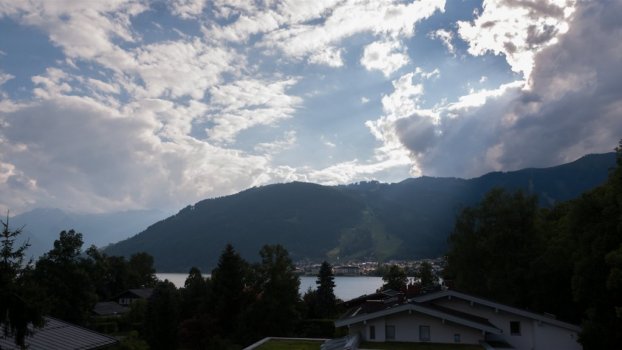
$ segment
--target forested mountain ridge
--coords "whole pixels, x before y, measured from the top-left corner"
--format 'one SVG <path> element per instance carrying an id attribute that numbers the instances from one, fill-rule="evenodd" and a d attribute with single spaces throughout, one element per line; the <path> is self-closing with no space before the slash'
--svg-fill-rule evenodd
<path id="1" fill-rule="evenodd" d="M 392 184 L 368 182 L 339 186 L 325 186 L 299 182 L 270 185 L 246 190 L 234 195 L 204 200 L 183 209 L 175 215 L 154 224 L 139 234 L 107 248 L 105 253 L 129 256 L 134 252 L 144 251 L 154 256 L 156 267 L 159 271 L 187 272 L 192 265 L 208 271 L 214 266 L 219 253 L 227 243 L 232 243 L 244 258 L 252 261 L 257 259 L 256 252 L 265 244 L 280 243 L 286 247 L 294 260 L 304 259 L 341 261 L 354 258 L 388 259 L 393 258 L 415 258 L 436 256 L 446 251 L 448 237 L 456 216 L 462 208 L 478 203 L 491 188 L 500 187 L 510 190 L 520 189 L 539 196 L 541 205 L 546 206 L 573 198 L 605 181 L 610 169 L 615 166 L 615 153 L 586 156 L 574 162 L 549 168 L 490 173 L 474 179 L 420 177 Z"/>

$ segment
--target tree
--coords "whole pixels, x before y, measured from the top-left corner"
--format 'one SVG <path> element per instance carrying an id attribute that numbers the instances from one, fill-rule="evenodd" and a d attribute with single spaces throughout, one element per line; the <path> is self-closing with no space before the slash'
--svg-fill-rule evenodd
<path id="1" fill-rule="evenodd" d="M 405 289 L 407 284 L 408 280 L 406 273 L 402 268 L 396 265 L 391 265 L 388 270 L 386 270 L 382 277 L 384 283 L 380 290 L 391 290 L 400 291 Z"/>
<path id="2" fill-rule="evenodd" d="M 44 325 L 40 306 L 33 297 L 33 287 L 30 283 L 29 276 L 31 271 L 30 264 L 24 262 L 25 252 L 29 245 L 28 241 L 15 248 L 14 246 L 16 238 L 22 233 L 20 229 L 12 231 L 9 227 L 9 220 L 8 215 L 6 221 L 0 220 L 2 227 L 2 233 L 0 253 L 0 325 L 3 329 L 4 336 L 10 336 L 14 338 L 15 344 L 21 347 L 25 346 L 25 338 L 28 333 L 28 325 L 39 327 Z"/>
<path id="3" fill-rule="evenodd" d="M 255 287 L 258 299 L 253 305 L 252 320 L 258 334 L 262 336 L 288 336 L 292 334 L 300 318 L 299 306 L 300 298 L 298 291 L 300 282 L 295 272 L 295 268 L 286 249 L 279 245 L 266 245 L 260 250 L 261 262 L 254 268 L 257 279 Z"/>
<path id="4" fill-rule="evenodd" d="M 47 298 L 47 308 L 50 315 L 66 321 L 82 325 L 86 323 L 97 298 L 93 284 L 83 259 L 81 260 L 82 234 L 72 230 L 60 232 L 59 239 L 54 241 L 54 247 L 40 258 L 35 267 L 35 276 Z"/>
<path id="5" fill-rule="evenodd" d="M 221 335 L 226 338 L 234 338 L 238 335 L 241 323 L 241 319 L 242 312 L 248 303 L 247 299 L 246 291 L 249 269 L 247 262 L 243 260 L 235 250 L 231 244 L 227 244 L 220 257 L 217 267 L 212 271 L 211 280 L 214 309 L 214 316 L 218 321 Z"/>
<path id="6" fill-rule="evenodd" d="M 425 261 L 420 264 L 420 265 L 416 273 L 416 277 L 420 279 L 420 283 L 422 288 L 427 288 L 434 287 L 437 283 L 436 279 L 432 270 L 432 266 L 429 262 Z"/>
<path id="7" fill-rule="evenodd" d="M 458 289 L 497 300 L 512 305 L 527 307 L 529 303 L 528 299 L 530 285 L 529 280 L 531 264 L 541 252 L 540 237 L 537 224 L 539 217 L 536 197 L 526 195 L 521 192 L 509 193 L 502 189 L 492 189 L 476 207 L 464 209 L 457 218 L 450 240 L 450 249 L 448 253 L 448 265 L 446 271 Z"/>
<path id="8" fill-rule="evenodd" d="M 177 334 L 179 322 L 179 295 L 175 285 L 167 280 L 157 283 L 147 306 L 147 316 L 145 322 L 145 337 L 151 349 L 158 350 L 176 349 L 177 343 Z"/>
<path id="9" fill-rule="evenodd" d="M 318 286 L 317 291 L 316 306 L 315 313 L 318 318 L 326 318 L 334 316 L 336 312 L 336 298 L 334 292 L 335 283 L 334 282 L 334 276 L 332 267 L 328 262 L 324 261 L 321 265 L 316 284 Z"/>
<path id="10" fill-rule="evenodd" d="M 141 288 L 154 287 L 158 280 L 155 275 L 156 271 L 154 267 L 154 260 L 152 256 L 145 252 L 140 252 L 132 255 L 129 260 L 128 264 L 129 284 L 131 288 Z"/>

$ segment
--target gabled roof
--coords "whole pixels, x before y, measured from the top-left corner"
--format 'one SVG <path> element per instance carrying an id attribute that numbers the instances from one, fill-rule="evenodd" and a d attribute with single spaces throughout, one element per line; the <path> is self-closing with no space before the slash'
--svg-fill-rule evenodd
<path id="1" fill-rule="evenodd" d="M 86 350 L 103 349 L 118 343 L 118 340 L 109 336 L 49 317 L 45 317 L 45 324 L 43 328 L 35 329 L 33 337 L 26 337 L 25 342 L 29 350 Z M 20 348 L 15 345 L 13 338 L 0 338 L 0 348 L 11 350 Z"/>
<path id="2" fill-rule="evenodd" d="M 444 290 L 437 292 L 422 295 L 412 298 L 411 300 L 419 303 L 423 303 L 446 298 L 446 299 L 457 298 L 473 303 L 489 307 L 494 309 L 521 316 L 567 329 L 578 332 L 582 331 L 579 326 L 555 319 L 548 316 L 521 309 L 510 306 L 489 300 L 453 290 Z"/>
<path id="3" fill-rule="evenodd" d="M 427 304 L 412 302 L 397 304 L 388 304 L 381 302 L 368 302 L 360 306 L 353 308 L 341 318 L 335 321 L 335 326 L 340 327 L 358 323 L 377 318 L 404 312 L 417 312 L 446 321 L 483 331 L 500 334 L 501 330 L 497 328 L 485 319 L 476 317 L 472 315 Z"/>

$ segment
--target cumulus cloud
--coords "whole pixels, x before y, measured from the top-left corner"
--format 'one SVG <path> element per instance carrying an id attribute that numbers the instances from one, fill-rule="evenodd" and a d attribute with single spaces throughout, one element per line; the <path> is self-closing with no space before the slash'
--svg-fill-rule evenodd
<path id="1" fill-rule="evenodd" d="M 143 207 L 177 207 L 201 199 L 208 194 L 228 194 L 242 187 L 251 185 L 267 166 L 269 160 L 262 156 L 252 156 L 238 150 L 221 148 L 183 135 L 176 138 L 161 138 L 153 132 L 161 126 L 158 120 L 143 113 L 143 118 L 135 118 L 86 98 L 67 96 L 49 100 L 42 100 L 4 116 L 6 126 L 1 130 L 0 143 L 3 151 L 0 157 L 0 192 L 15 195 L 3 200 L 4 204 L 18 211 L 32 202 L 45 206 L 73 209 L 96 208 L 103 211 Z"/>
<path id="2" fill-rule="evenodd" d="M 172 41 L 148 45 L 137 49 L 130 53 L 134 58 L 131 65 L 124 67 L 124 71 L 132 73 L 140 78 L 143 84 L 133 81 L 125 81 L 126 89 L 135 93 L 137 97 L 155 98 L 164 96 L 174 98 L 189 96 L 195 99 L 203 99 L 206 89 L 220 82 L 222 73 L 233 71 L 236 64 L 240 64 L 241 58 L 233 50 L 218 46 L 212 46 L 197 38 L 189 40 Z"/>
<path id="3" fill-rule="evenodd" d="M 530 82 L 527 86 L 521 81 L 505 84 L 497 89 L 476 91 L 435 109 L 438 119 L 436 139 L 432 142 L 430 125 L 418 117 L 398 118 L 383 117 L 369 124 L 374 134 L 382 136 L 385 146 L 394 145 L 397 138 L 402 147 L 406 148 L 424 173 L 432 175 L 449 175 L 476 176 L 492 170 L 508 170 L 534 166 L 549 166 L 574 160 L 585 154 L 610 151 L 616 144 L 622 127 L 622 85 L 622 73 L 618 67 L 622 52 L 622 44 L 617 38 L 622 26 L 618 19 L 622 14 L 622 4 L 583 2 L 578 6 L 566 33 L 557 36 L 557 42 L 539 50 L 533 57 Z M 563 17 L 567 12 L 552 6 L 532 6 L 526 12 L 526 17 L 539 19 L 541 15 Z M 519 6 L 515 1 L 506 3 Z M 404 111 L 412 109 L 413 103 Z"/>
<path id="4" fill-rule="evenodd" d="M 310 63 L 326 65 L 332 67 L 340 67 L 344 65 L 342 57 L 343 49 L 328 47 L 320 51 L 314 53 L 310 56 L 308 60 Z"/>
<path id="5" fill-rule="evenodd" d="M 49 33 L 50 40 L 61 48 L 69 58 L 108 60 L 121 59 L 117 46 L 113 42 L 113 38 L 131 42 L 135 41 L 136 37 L 130 28 L 131 24 L 131 18 L 147 10 L 145 4 L 137 0 L 116 0 L 112 1 L 82 2 L 78 1 L 27 1 L 4 2 L 0 7 L 0 15 L 10 16 L 27 25 L 38 27 Z"/>
<path id="6" fill-rule="evenodd" d="M 194 18 L 200 16 L 204 9 L 207 5 L 207 0 L 173 0 L 168 4 L 171 6 L 173 14 L 185 19 L 189 19 Z"/>
<path id="7" fill-rule="evenodd" d="M 387 77 L 400 68 L 408 64 L 409 60 L 408 56 L 404 53 L 404 49 L 398 41 L 380 41 L 378 42 L 374 42 L 365 47 L 361 60 L 361 64 L 368 70 L 379 70 Z"/>
<path id="8" fill-rule="evenodd" d="M 469 44 L 468 52 L 473 55 L 482 55 L 488 52 L 505 55 L 506 59 L 513 71 L 522 73 L 525 78 L 529 79 L 534 63 L 534 56 L 539 52 L 549 46 L 557 43 L 558 37 L 566 32 L 569 27 L 569 21 L 574 11 L 575 0 L 528 0 L 524 1 L 508 0 L 485 0 L 483 4 L 483 11 L 473 22 L 463 21 L 458 22 L 458 32 L 461 38 Z"/>

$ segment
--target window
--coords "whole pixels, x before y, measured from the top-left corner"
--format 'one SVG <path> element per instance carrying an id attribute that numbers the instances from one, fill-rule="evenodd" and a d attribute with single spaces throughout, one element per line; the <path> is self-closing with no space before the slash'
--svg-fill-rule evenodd
<path id="1" fill-rule="evenodd" d="M 373 326 L 369 326 L 369 339 L 371 340 L 375 340 L 375 326 L 371 325 Z"/>
<path id="2" fill-rule="evenodd" d="M 430 326 L 421 325 L 420 327 L 419 325 L 419 340 L 422 341 L 430 341 Z"/>
<path id="3" fill-rule="evenodd" d="M 521 335 L 521 326 L 519 321 L 510 321 L 510 334 L 513 335 Z"/>
<path id="4" fill-rule="evenodd" d="M 395 326 L 391 325 L 387 325 L 385 328 L 385 334 L 386 340 L 395 340 Z"/>
<path id="5" fill-rule="evenodd" d="M 456 343 L 460 343 L 461 341 L 461 339 L 460 334 L 456 333 L 455 335 L 454 333 L 454 342 Z"/>

